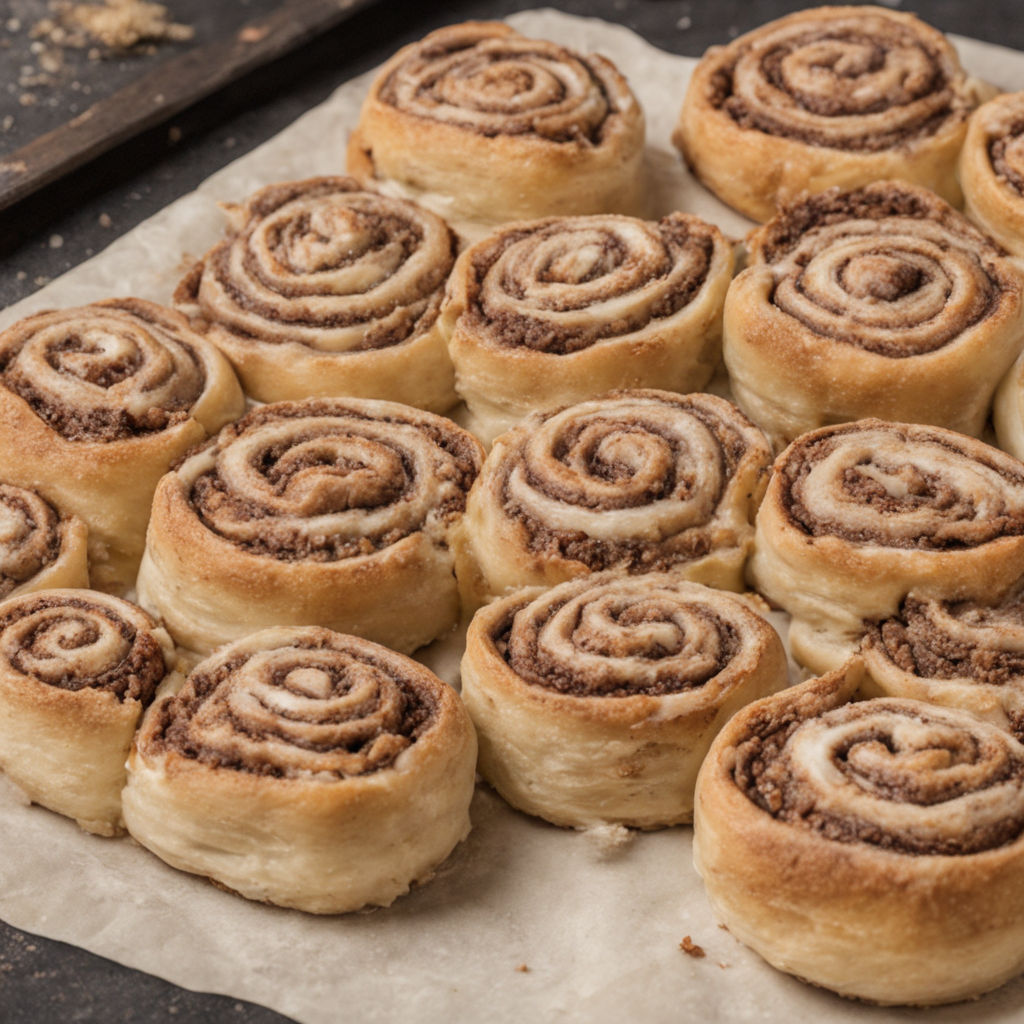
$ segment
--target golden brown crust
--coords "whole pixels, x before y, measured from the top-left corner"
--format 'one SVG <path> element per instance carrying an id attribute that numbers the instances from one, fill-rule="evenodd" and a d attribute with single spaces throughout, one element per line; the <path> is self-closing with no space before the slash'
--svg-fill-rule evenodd
<path id="1" fill-rule="evenodd" d="M 471 493 L 457 540 L 457 561 L 467 603 L 473 607 L 525 585 L 550 585 L 592 572 L 608 570 L 630 573 L 671 570 L 684 578 L 728 589 L 741 589 L 743 567 L 751 545 L 751 522 L 762 494 L 771 453 L 765 438 L 731 403 L 709 394 L 677 395 L 662 390 L 617 391 L 570 407 L 531 415 L 521 425 L 498 438 Z"/>
<path id="2" fill-rule="evenodd" d="M 125 759 L 140 717 L 174 666 L 173 647 L 169 638 L 144 611 L 123 600 L 91 590 L 55 590 L 35 591 L 0 602 L 0 767 L 35 802 L 74 819 L 87 831 L 108 835 L 122 830 L 120 795 L 125 781 Z"/>
<path id="3" fill-rule="evenodd" d="M 852 188 L 880 179 L 898 178 L 929 188 L 957 206 L 962 200 L 954 171 L 968 116 L 977 102 L 975 89 L 965 76 L 952 46 L 941 33 L 910 14 L 877 7 L 820 7 L 790 14 L 707 52 L 692 76 L 673 140 L 696 175 L 722 200 L 759 222 L 769 219 L 777 208 L 807 192 L 817 193 L 833 186 Z"/>
<path id="4" fill-rule="evenodd" d="M 566 215 L 611 212 L 640 214 L 643 201 L 642 165 L 644 130 L 643 115 L 625 80 L 606 58 L 579 54 L 550 42 L 527 39 L 501 22 L 471 22 L 442 28 L 400 51 L 385 64 L 370 89 L 348 148 L 348 172 L 366 181 L 395 182 L 423 200 L 440 203 L 447 219 L 491 224 L 556 214 Z"/>
<path id="5" fill-rule="evenodd" d="M 267 186 L 249 197 L 243 205 L 228 208 L 233 230 L 182 281 L 175 296 L 176 303 L 231 361 L 249 395 L 262 402 L 343 395 L 394 400 L 441 413 L 455 404 L 453 372 L 437 322 L 444 287 L 455 259 L 456 239 L 442 219 L 408 201 L 383 196 L 346 177 L 322 177 Z"/>
<path id="6" fill-rule="evenodd" d="M 720 357 L 721 311 L 733 266 L 732 249 L 717 228 L 692 215 L 673 213 L 654 223 L 616 215 L 552 218 L 509 225 L 463 252 L 456 265 L 440 320 L 457 372 L 457 389 L 469 408 L 474 431 L 487 442 L 531 412 L 582 400 L 616 387 L 653 387 L 682 392 L 700 390 L 708 383 Z"/>
<path id="7" fill-rule="evenodd" d="M 778 458 L 756 521 L 755 550 L 749 565 L 749 578 L 761 593 L 794 616 L 793 635 L 796 657 L 812 666 L 836 664 L 829 647 L 858 637 L 865 621 L 894 615 L 906 594 L 961 600 L 995 600 L 1007 593 L 1024 571 L 1024 463 L 972 438 L 934 427 L 865 420 L 811 432 L 794 441 Z"/>
<path id="8" fill-rule="evenodd" d="M 142 551 L 150 504 L 157 482 L 174 460 L 243 411 L 244 397 L 227 361 L 204 339 L 190 330 L 183 315 L 141 299 L 116 299 L 69 310 L 40 313 L 16 323 L 0 335 L 0 448 L 7 482 L 34 489 L 53 504 L 88 523 L 91 578 L 97 588 L 122 592 L 132 585 Z"/>
<path id="9" fill-rule="evenodd" d="M 691 820 L 695 774 L 714 734 L 741 705 L 787 685 L 787 667 L 782 644 L 772 627 L 737 598 L 665 573 L 632 577 L 602 574 L 562 584 L 548 591 L 523 590 L 480 609 L 470 625 L 462 668 L 462 694 L 480 737 L 480 772 L 512 805 L 560 825 L 583 827 L 609 822 L 650 829 Z"/>
<path id="10" fill-rule="evenodd" d="M 737 714 L 717 737 L 698 777 L 695 819 L 695 862 L 719 919 L 739 938 L 780 969 L 845 995 L 882 1003 L 936 1004 L 969 998 L 1003 983 L 1024 968 L 1020 931 L 1024 874 L 1024 747 L 1005 732 L 966 713 L 906 700 L 884 699 L 845 704 L 862 679 L 862 665 L 853 661 L 846 668 L 757 702 Z"/>
<path id="11" fill-rule="evenodd" d="M 138 583 L 140 603 L 162 617 L 178 643 L 200 654 L 266 626 L 319 624 L 364 636 L 409 652 L 444 633 L 458 619 L 458 599 L 449 542 L 484 456 L 477 440 L 447 419 L 396 403 L 355 399 L 313 399 L 258 407 L 220 433 L 215 443 L 190 457 L 159 483 Z"/>
<path id="12" fill-rule="evenodd" d="M 737 403 L 779 443 L 784 444 L 809 429 L 868 416 L 943 426 L 978 436 L 984 427 L 995 388 L 1024 345 L 1024 274 L 989 238 L 934 194 L 901 182 L 880 182 L 849 192 L 833 190 L 792 205 L 749 236 L 750 264 L 733 282 L 726 299 L 723 352 Z"/>
<path id="13" fill-rule="evenodd" d="M 420 664 L 368 641 L 315 627 L 265 629 L 229 646 L 196 666 L 178 695 L 152 706 L 132 750 L 124 802 L 126 823 L 133 837 L 173 866 L 208 877 L 246 897 L 318 913 L 341 913 L 369 905 L 387 905 L 413 883 L 426 880 L 469 830 L 468 809 L 473 790 L 476 744 L 470 720 L 454 692 Z"/>

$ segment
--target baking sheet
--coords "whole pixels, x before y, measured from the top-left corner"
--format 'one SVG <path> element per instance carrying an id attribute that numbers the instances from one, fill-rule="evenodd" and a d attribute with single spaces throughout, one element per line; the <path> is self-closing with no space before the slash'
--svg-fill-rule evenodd
<path id="1" fill-rule="evenodd" d="M 692 864 L 689 827 L 641 835 L 615 828 L 579 833 L 558 829 L 513 811 L 485 786 L 479 786 L 472 809 L 474 829 L 431 883 L 398 900 L 391 908 L 337 918 L 320 918 L 248 902 L 168 867 L 129 840 L 84 835 L 72 822 L 26 803 L 0 777 L 0 917 L 22 929 L 71 943 L 193 989 L 212 991 L 261 1003 L 309 1024 L 339 1020 L 516 1021 L 728 1020 L 732 1022 L 816 1019 L 857 1022 L 923 1020 L 922 1011 L 881 1009 L 845 1001 L 776 972 L 715 924 Z M 36 310 L 128 294 L 168 302 L 187 256 L 198 256 L 222 235 L 219 200 L 237 200 L 262 184 L 340 170 L 347 138 L 370 75 L 352 81 L 285 131 L 225 169 L 87 262 L 0 315 L 0 327 Z M 650 164 L 660 205 L 698 212 L 738 238 L 749 225 L 689 178 L 668 140 L 694 60 L 664 54 L 622 27 L 548 11 L 532 11 L 508 19 L 522 32 L 605 53 L 627 74 L 647 113 Z M 1024 54 L 968 40 L 957 40 L 965 66 L 1006 89 L 1024 89 Z M 926 1011 L 928 1021 L 1019 1021 L 1024 978 L 976 1002 Z M 449 640 L 425 658 L 453 682 L 458 643 Z M 687 935 L 708 955 L 693 959 L 678 948 Z"/>

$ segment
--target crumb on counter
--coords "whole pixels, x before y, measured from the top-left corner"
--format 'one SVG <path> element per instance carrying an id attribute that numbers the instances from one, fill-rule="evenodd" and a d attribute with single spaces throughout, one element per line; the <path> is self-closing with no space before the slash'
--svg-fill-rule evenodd
<path id="1" fill-rule="evenodd" d="M 520 973 L 529 973 L 530 969 L 528 965 L 524 963 L 522 963 L 516 966 L 515 970 Z"/>
<path id="2" fill-rule="evenodd" d="M 687 934 L 679 944 L 679 948 L 688 955 L 697 959 L 704 958 L 706 954 L 705 950 L 699 945 L 693 942 L 691 937 Z"/>

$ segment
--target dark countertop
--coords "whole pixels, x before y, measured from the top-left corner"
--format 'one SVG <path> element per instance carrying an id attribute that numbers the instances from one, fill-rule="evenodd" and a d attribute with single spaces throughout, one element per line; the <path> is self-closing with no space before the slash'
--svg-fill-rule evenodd
<path id="1" fill-rule="evenodd" d="M 494 18 L 545 4 L 509 0 L 453 0 L 443 5 L 413 0 L 375 0 L 319 40 L 194 107 L 0 216 L 0 306 L 12 304 L 92 255 L 179 196 L 190 191 L 214 171 L 274 135 L 348 79 L 382 62 L 397 48 L 446 23 L 473 18 Z M 0 923 L 0 1019 L 6 1024 L 85 1022 L 232 1021 L 260 1024 L 286 1020 L 276 1013 L 228 998 L 193 993 L 66 945 L 32 936 Z M 101 59 L 85 50 L 65 50 L 51 83 L 31 83 L 39 71 L 40 52 L 32 52 L 28 29 L 47 14 L 48 0 L 8 0 L 0 14 L 0 62 L 6 87 L 0 91 L 0 157 L 75 115 L 100 96 L 128 82 L 187 45 L 198 45 L 237 29 L 247 21 L 278 6 L 278 0 L 164 0 L 178 22 L 195 27 L 193 43 L 166 43 L 147 52 Z M 623 23 L 664 49 L 691 56 L 806 3 L 778 0 L 550 0 L 548 6 Z M 1019 0 L 884 0 L 887 6 L 910 10 L 942 29 L 1024 50 L 1024 15 Z"/>

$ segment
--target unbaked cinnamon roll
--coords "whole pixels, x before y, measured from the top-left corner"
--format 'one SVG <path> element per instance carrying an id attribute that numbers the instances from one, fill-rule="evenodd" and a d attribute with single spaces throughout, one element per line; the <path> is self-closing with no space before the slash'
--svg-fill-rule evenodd
<path id="1" fill-rule="evenodd" d="M 267 629 L 230 645 L 194 668 L 180 692 L 154 705 L 146 717 L 129 760 L 129 780 L 124 795 L 125 820 L 132 837 L 174 867 L 204 876 L 248 898 L 317 913 L 340 913 L 371 905 L 388 905 L 413 884 L 427 880 L 469 831 L 476 747 L 472 725 L 455 692 L 420 664 L 368 641 L 315 627 Z"/>
<path id="2" fill-rule="evenodd" d="M 742 589 L 743 569 L 752 544 L 752 519 L 764 490 L 772 452 L 765 438 L 732 404 L 716 396 L 639 390 L 616 392 L 569 407 L 531 415 L 522 424 L 498 438 L 469 497 L 466 515 L 458 535 L 456 560 L 467 606 L 474 607 L 523 586 L 554 584 L 604 569 L 630 574 L 669 570 L 686 579 L 732 590 Z"/>
<path id="3" fill-rule="evenodd" d="M 456 388 L 470 410 L 473 430 L 487 442 L 532 411 L 583 400 L 616 387 L 654 387 L 683 392 L 699 390 L 708 383 L 720 358 L 721 310 L 733 270 L 733 252 L 719 230 L 694 216 L 675 212 L 655 223 L 619 216 L 563 217 L 509 225 L 463 252 L 453 274 L 440 321 L 456 368 Z"/>
<path id="4" fill-rule="evenodd" d="M 769 435 L 783 444 L 815 427 L 867 417 L 934 424 L 978 436 L 983 429 L 996 387 L 1024 345 L 1024 274 L 1003 252 L 951 207 L 927 191 L 896 182 L 880 182 L 852 192 L 831 191 L 793 205 L 748 238 L 751 264 L 730 285 L 724 316 L 724 355 L 736 401 Z"/>
<path id="5" fill-rule="evenodd" d="M 645 189 L 643 177 L 644 116 L 623 75 L 605 57 L 579 54 L 551 42 L 528 39 L 500 22 L 470 22 L 443 28 L 398 52 L 382 69 L 370 89 L 348 148 L 348 172 L 368 182 L 391 183 L 450 219 L 487 224 L 546 216 L 613 212 L 641 214 Z"/>
<path id="6" fill-rule="evenodd" d="M 437 638 L 457 622 L 460 607 L 449 542 L 484 456 L 478 441 L 447 419 L 395 403 L 355 399 L 314 399 L 258 407 L 220 433 L 215 442 L 185 460 L 159 484 L 138 581 L 139 603 L 161 617 L 177 643 L 200 654 L 271 625 L 321 625 L 364 636 L 406 653 Z"/>
<path id="7" fill-rule="evenodd" d="M 121 799 L 128 751 L 143 711 L 162 686 L 173 688 L 174 649 L 169 637 L 145 612 L 124 600 L 90 590 L 51 589 L 25 594 L 0 602 L 0 768 L 36 803 L 74 819 L 84 830 L 110 836 L 122 830 Z"/>
<path id="8" fill-rule="evenodd" d="M 42 589 L 88 587 L 87 528 L 78 517 L 63 515 L 34 491 L 0 482 L 0 599 Z"/>
<path id="9" fill-rule="evenodd" d="M 1019 590 L 995 605 L 972 601 L 946 601 L 908 596 L 895 616 L 870 623 L 860 647 L 868 675 L 860 690 L 864 695 L 906 697 L 946 706 L 962 708 L 1013 732 L 1018 739 L 1024 739 L 1024 595 Z"/>
<path id="10" fill-rule="evenodd" d="M 693 172 L 722 200 L 759 222 L 772 217 L 778 207 L 805 193 L 817 193 L 833 186 L 852 188 L 880 179 L 901 179 L 929 188 L 957 206 L 962 198 L 956 178 L 956 160 L 967 130 L 967 118 L 980 99 L 980 86 L 967 78 L 948 39 L 913 15 L 883 8 L 834 6 L 803 10 L 769 23 L 723 46 L 709 49 L 693 73 L 673 139 Z"/>
<path id="11" fill-rule="evenodd" d="M 972 114 L 959 160 L 959 174 L 965 200 L 965 212 L 1013 255 L 1024 256 L 1024 92 L 1003 94 L 982 105 Z"/>
<path id="12" fill-rule="evenodd" d="M 974 997 L 1007 981 L 1024 969 L 1024 746 L 1007 732 L 968 713 L 909 700 L 877 699 L 845 704 L 860 680 L 859 664 L 771 696 L 740 711 L 716 738 L 697 780 L 693 857 L 717 916 L 730 932 L 777 968 L 843 995 L 885 1004 L 939 1004 Z"/>
<path id="13" fill-rule="evenodd" d="M 970 437 L 933 427 L 866 420 L 811 432 L 799 438 L 779 456 L 756 520 L 755 546 L 748 573 L 757 591 L 792 614 L 791 641 L 796 659 L 811 666 L 833 665 L 863 628 L 864 621 L 895 616 L 903 599 L 912 591 L 922 598 L 997 601 L 1024 575 L 1024 463 Z"/>
<path id="14" fill-rule="evenodd" d="M 341 395 L 394 400 L 441 413 L 455 404 L 453 370 L 437 322 L 444 287 L 455 258 L 455 236 L 440 218 L 410 202 L 380 195 L 345 177 L 323 177 L 263 187 L 240 206 L 228 207 L 233 231 L 193 268 L 176 291 L 176 304 L 193 319 L 193 324 L 231 360 L 249 396 L 263 402 Z"/>
<path id="15" fill-rule="evenodd" d="M 634 578 L 603 574 L 565 583 L 547 591 L 523 590 L 480 609 L 470 625 L 462 668 L 462 695 L 480 738 L 480 772 L 511 805 L 561 826 L 587 827 L 608 822 L 650 829 L 691 821 L 696 773 L 714 735 L 737 709 L 788 684 L 785 650 L 773 628 L 738 598 L 658 572 Z"/>
<path id="16" fill-rule="evenodd" d="M 141 555 L 151 500 L 158 481 L 174 460 L 244 411 L 244 397 L 229 364 L 213 346 L 191 330 L 182 314 L 139 299 L 114 299 L 75 309 L 46 312 L 27 317 L 0 333 L 0 480 L 35 490 L 52 504 L 81 518 L 89 527 L 90 579 L 98 589 L 123 592 L 132 585 Z"/>

